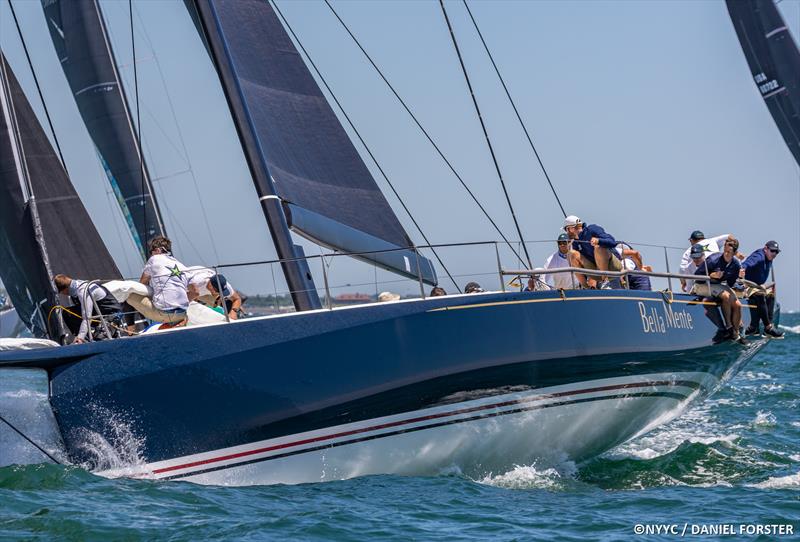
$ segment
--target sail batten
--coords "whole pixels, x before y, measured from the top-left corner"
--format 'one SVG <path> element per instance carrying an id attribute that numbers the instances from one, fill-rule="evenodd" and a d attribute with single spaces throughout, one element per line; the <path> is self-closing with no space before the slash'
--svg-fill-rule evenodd
<path id="1" fill-rule="evenodd" d="M 348 253 L 360 252 L 366 247 L 382 246 L 387 252 L 403 248 L 415 259 L 409 268 L 401 258 L 401 265 L 395 266 L 396 257 L 387 257 L 381 266 L 407 277 L 418 277 L 417 268 L 425 269 L 425 281 L 434 284 L 436 280 L 432 264 L 413 250 L 414 245 L 369 171 L 270 4 L 263 0 L 196 0 L 196 6 L 203 27 L 212 30 L 211 48 L 220 50 L 227 64 L 222 69 L 232 80 L 229 85 L 235 89 L 238 111 L 246 128 L 243 138 L 246 150 L 255 154 L 260 175 L 268 178 L 274 193 L 291 212 L 286 213 L 289 227 L 295 232 L 323 246 Z M 375 257 L 364 258 L 374 263 Z"/>
<path id="2" fill-rule="evenodd" d="M 137 129 L 133 122 L 103 17 L 97 0 L 41 0 L 52 40 L 81 115 L 93 141 L 109 182 L 112 186 L 134 242 L 142 257 L 146 258 L 146 245 L 150 237 L 165 233 L 162 217 L 156 200 L 149 173 L 142 157 L 137 136 Z"/>
<path id="3" fill-rule="evenodd" d="M 771 0 L 726 0 L 727 8 L 756 85 L 786 143 L 798 164 L 800 166 L 800 52 L 776 6 Z"/>
<path id="4" fill-rule="evenodd" d="M 0 82 L 2 87 L 0 123 L 0 277 L 20 318 L 35 335 L 59 339 L 59 335 L 53 333 L 50 309 L 59 303 L 51 278 L 53 273 L 63 273 L 77 278 L 96 279 L 115 279 L 122 277 L 98 233 L 5 58 L 0 54 Z"/>

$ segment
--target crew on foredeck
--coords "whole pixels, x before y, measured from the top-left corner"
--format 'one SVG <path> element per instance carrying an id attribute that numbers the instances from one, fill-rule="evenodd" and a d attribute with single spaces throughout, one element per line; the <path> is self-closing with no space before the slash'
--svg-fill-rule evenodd
<path id="1" fill-rule="evenodd" d="M 109 316 L 120 314 L 122 310 L 121 305 L 106 288 L 99 284 L 84 280 L 76 280 L 63 274 L 56 274 L 53 279 L 55 287 L 59 294 L 68 296 L 73 304 L 62 313 L 64 322 L 75 337 L 74 343 L 79 344 L 85 342 L 92 331 L 93 323 L 96 315 L 95 308 L 102 316 Z M 80 318 L 74 315 L 80 312 Z"/>
<path id="2" fill-rule="evenodd" d="M 172 244 L 168 238 L 161 236 L 157 236 L 150 241 L 149 246 L 150 256 L 144 268 L 139 281 L 152 289 L 152 298 L 133 293 L 129 295 L 127 302 L 148 319 L 159 322 L 178 323 L 184 320 L 189 302 L 187 294 L 188 280 L 186 273 L 187 268 L 171 254 Z"/>
<path id="3" fill-rule="evenodd" d="M 217 307 L 221 307 L 227 312 L 229 319 L 234 320 L 240 317 L 243 300 L 241 296 L 227 281 L 224 275 L 219 274 L 215 274 L 208 279 L 206 287 L 214 299 L 213 306 Z"/>
<path id="4" fill-rule="evenodd" d="M 764 247 L 755 251 L 743 261 L 740 276 L 753 284 L 746 289 L 750 307 L 751 321 L 746 331 L 746 335 L 758 334 L 760 330 L 760 325 L 763 321 L 765 334 L 777 338 L 782 337 L 783 333 L 775 327 L 773 322 L 775 301 L 775 294 L 774 285 L 768 288 L 766 284 L 770 277 L 773 261 L 781 251 L 777 241 L 771 240 L 766 243 Z"/>

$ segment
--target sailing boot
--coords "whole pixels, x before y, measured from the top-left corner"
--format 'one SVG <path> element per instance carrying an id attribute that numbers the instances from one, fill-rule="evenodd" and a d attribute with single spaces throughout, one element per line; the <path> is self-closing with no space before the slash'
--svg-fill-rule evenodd
<path id="1" fill-rule="evenodd" d="M 784 333 L 776 328 L 774 325 L 770 325 L 768 328 L 765 328 L 765 334 L 773 338 L 780 339 L 784 338 Z"/>

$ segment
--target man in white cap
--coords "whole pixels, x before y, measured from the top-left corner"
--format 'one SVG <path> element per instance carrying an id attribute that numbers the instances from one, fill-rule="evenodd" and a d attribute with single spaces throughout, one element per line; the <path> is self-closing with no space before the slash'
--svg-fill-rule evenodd
<path id="1" fill-rule="evenodd" d="M 564 222 L 564 230 L 572 241 L 573 250 L 569 254 L 571 266 L 592 270 L 609 271 L 622 271 L 622 264 L 620 258 L 615 249 L 617 241 L 600 226 L 595 224 L 585 225 L 576 215 L 569 215 Z M 601 287 L 606 287 L 607 280 L 603 280 L 600 276 L 593 276 L 576 273 L 576 277 L 583 288 L 597 288 L 599 282 Z"/>

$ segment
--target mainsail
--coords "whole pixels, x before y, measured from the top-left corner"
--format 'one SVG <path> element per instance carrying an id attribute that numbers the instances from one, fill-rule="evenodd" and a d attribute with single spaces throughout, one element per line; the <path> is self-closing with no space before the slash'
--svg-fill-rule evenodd
<path id="1" fill-rule="evenodd" d="M 274 197 L 280 198 L 287 221 L 292 230 L 323 246 L 350 253 L 374 252 L 360 258 L 402 275 L 436 284 L 436 273 L 430 261 L 421 257 L 350 140 L 269 3 L 264 0 L 194 0 L 199 20 L 225 87 L 235 90 L 233 98 L 229 97 L 235 117 L 240 117 L 239 129 L 246 149 L 258 156 L 258 164 L 274 191 Z"/>
<path id="2" fill-rule="evenodd" d="M 800 52 L 790 33 L 788 28 L 772 0 L 726 0 L 727 7 L 738 37 L 751 70 L 753 78 L 781 133 L 796 161 L 800 166 Z"/>
<path id="3" fill-rule="evenodd" d="M 83 279 L 113 279 L 121 276 L 51 145 L 4 56 L 0 54 L 0 164 L 0 277 L 20 318 L 35 335 L 60 338 L 55 318 L 50 319 L 50 309 L 59 303 L 51 278 L 56 272 Z"/>
<path id="4" fill-rule="evenodd" d="M 131 117 L 100 8 L 97 0 L 41 0 L 52 40 L 81 115 L 95 144 L 98 155 L 125 217 L 135 243 L 143 258 L 146 258 L 146 244 L 152 236 L 165 233 L 163 223 L 146 166 L 142 160 L 135 127 Z"/>

